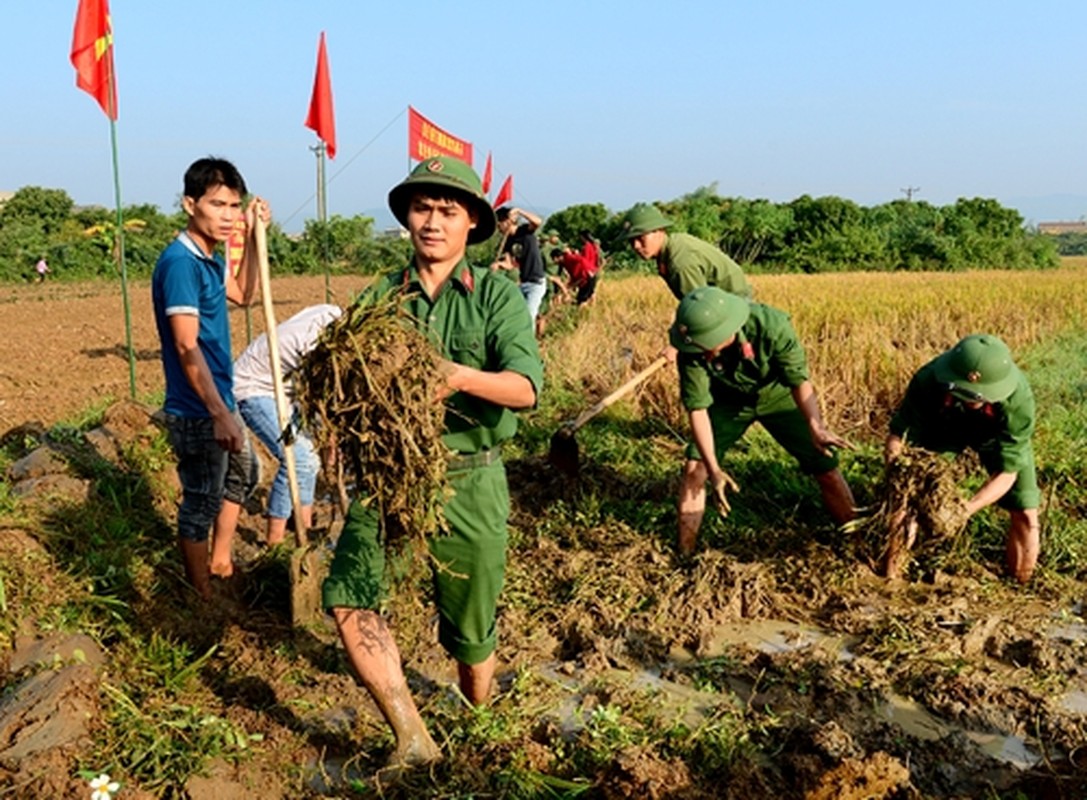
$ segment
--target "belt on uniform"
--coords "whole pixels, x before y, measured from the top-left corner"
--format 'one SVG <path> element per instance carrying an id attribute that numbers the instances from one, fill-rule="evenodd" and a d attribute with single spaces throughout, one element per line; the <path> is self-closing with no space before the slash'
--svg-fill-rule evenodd
<path id="1" fill-rule="evenodd" d="M 455 453 L 450 457 L 447 467 L 447 471 L 458 471 L 487 466 L 501 460 L 501 447 L 495 447 L 470 454 Z"/>

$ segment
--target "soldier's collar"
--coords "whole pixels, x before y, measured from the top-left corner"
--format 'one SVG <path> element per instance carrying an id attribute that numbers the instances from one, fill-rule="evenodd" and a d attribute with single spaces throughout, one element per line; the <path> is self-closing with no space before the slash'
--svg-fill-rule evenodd
<path id="1" fill-rule="evenodd" d="M 464 294 L 474 294 L 475 286 L 475 277 L 466 258 L 463 259 L 454 267 L 447 281 L 459 287 Z M 421 290 L 422 286 L 418 269 L 413 259 L 404 271 L 402 279 L 402 288 L 406 290 L 414 286 Z"/>

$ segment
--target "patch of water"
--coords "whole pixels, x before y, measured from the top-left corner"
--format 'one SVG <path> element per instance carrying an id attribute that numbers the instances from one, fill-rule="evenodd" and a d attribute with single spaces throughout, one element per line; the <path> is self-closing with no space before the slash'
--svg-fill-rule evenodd
<path id="1" fill-rule="evenodd" d="M 1077 690 L 1065 693 L 1060 700 L 1061 707 L 1067 711 L 1080 714 L 1087 714 L 1087 691 Z"/>
<path id="2" fill-rule="evenodd" d="M 659 669 L 651 668 L 634 671 L 611 669 L 601 676 L 610 681 L 627 685 L 633 689 L 650 692 L 659 697 L 663 706 L 675 710 L 686 726 L 697 727 L 723 703 L 732 702 L 742 709 L 742 701 L 738 697 L 712 692 L 706 692 L 663 678 Z M 585 727 L 581 706 L 586 687 L 578 683 L 577 679 L 560 672 L 557 665 L 550 664 L 537 668 L 537 674 L 560 685 L 571 693 L 550 714 L 555 717 L 564 736 L 571 737 Z"/>
<path id="3" fill-rule="evenodd" d="M 1052 626 L 1048 629 L 1048 637 L 1051 639 L 1056 639 L 1072 643 L 1082 643 L 1087 642 L 1087 623 L 1080 621 L 1074 621 Z"/>
<path id="4" fill-rule="evenodd" d="M 920 705 L 911 699 L 891 693 L 879 712 L 884 719 L 897 725 L 907 734 L 923 740 L 936 740 L 960 731 L 986 755 L 1020 769 L 1028 769 L 1041 761 L 1041 756 L 1028 747 L 1025 740 L 1019 736 L 973 731 L 939 720 Z"/>
<path id="5" fill-rule="evenodd" d="M 834 634 L 818 628 L 784 621 L 766 619 L 724 624 L 717 628 L 702 649 L 701 657 L 723 656 L 731 646 L 745 645 L 767 654 L 778 654 L 808 649 L 821 651 L 833 657 L 840 662 L 850 662 L 855 657 L 849 648 L 856 643 L 856 638 L 845 635 Z"/>
<path id="6" fill-rule="evenodd" d="M 345 791 L 358 790 L 363 787 L 367 787 L 374 773 L 361 769 L 357 758 L 333 757 L 318 761 L 312 761 L 306 765 L 304 781 L 306 789 L 320 796 L 333 797 L 342 797 Z"/>

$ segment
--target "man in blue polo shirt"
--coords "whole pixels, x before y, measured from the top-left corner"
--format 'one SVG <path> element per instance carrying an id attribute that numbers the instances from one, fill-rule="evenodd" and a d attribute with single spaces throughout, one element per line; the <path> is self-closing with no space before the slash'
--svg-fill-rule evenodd
<path id="1" fill-rule="evenodd" d="M 230 161 L 206 157 L 193 163 L 185 173 L 182 206 L 188 217 L 187 227 L 160 255 L 152 276 L 152 297 L 166 384 L 164 411 L 170 441 L 176 455 L 183 496 L 178 513 L 179 544 L 187 578 L 203 598 L 210 597 L 210 571 L 226 578 L 232 571 L 229 536 L 215 537 L 210 567 L 207 541 L 211 525 L 232 531 L 242 503 L 256 481 L 256 467 L 233 396 L 231 341 L 226 300 L 247 305 L 252 299 L 257 271 L 253 235 L 255 215 L 259 213 L 266 222 L 270 215 L 266 203 L 255 197 L 243 213 L 244 179 Z M 228 238 L 239 216 L 244 214 L 250 238 L 237 276 L 231 274 L 214 248 Z"/>

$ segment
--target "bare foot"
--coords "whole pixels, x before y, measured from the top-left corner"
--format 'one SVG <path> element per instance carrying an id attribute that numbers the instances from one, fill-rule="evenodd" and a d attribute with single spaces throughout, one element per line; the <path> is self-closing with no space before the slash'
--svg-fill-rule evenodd
<path id="1" fill-rule="evenodd" d="M 213 563 L 210 564 L 209 568 L 211 576 L 218 578 L 225 579 L 232 577 L 234 573 L 234 567 L 232 562 L 226 562 L 221 564 Z"/>
<path id="2" fill-rule="evenodd" d="M 441 751 L 428 732 L 423 731 L 398 745 L 388 760 L 387 766 L 405 768 L 424 766 L 441 760 L 442 756 Z"/>

